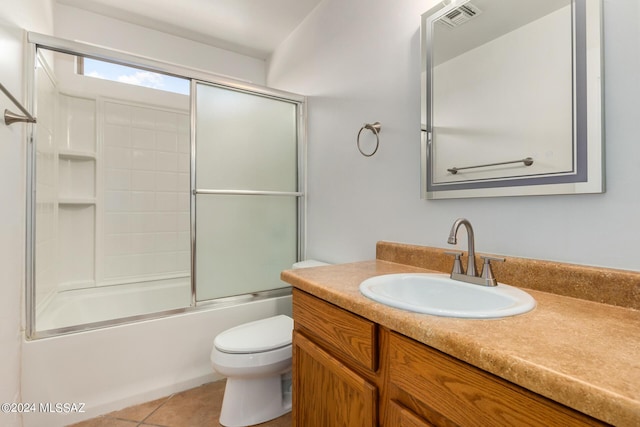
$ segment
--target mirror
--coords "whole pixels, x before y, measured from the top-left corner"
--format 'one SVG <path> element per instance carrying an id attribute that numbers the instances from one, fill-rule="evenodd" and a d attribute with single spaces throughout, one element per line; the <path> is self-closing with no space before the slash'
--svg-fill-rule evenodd
<path id="1" fill-rule="evenodd" d="M 603 169 L 601 0 L 454 0 L 442 3 L 422 15 L 421 35 L 422 71 L 422 197 L 428 199 L 555 194 L 600 193 L 604 191 Z"/>

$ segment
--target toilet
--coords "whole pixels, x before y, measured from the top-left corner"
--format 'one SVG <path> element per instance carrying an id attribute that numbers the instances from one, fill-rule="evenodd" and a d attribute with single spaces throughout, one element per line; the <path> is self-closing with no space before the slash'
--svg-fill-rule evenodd
<path id="1" fill-rule="evenodd" d="M 291 395 L 292 341 L 293 319 L 285 314 L 271 317 L 243 324 L 224 331 L 215 337 L 211 357 L 211 362 L 214 370 L 227 378 L 219 422 L 225 427 L 244 427 L 262 423 L 283 415 L 291 411 Z M 328 264 L 310 260 L 296 263 L 292 268 L 303 268 Z"/>

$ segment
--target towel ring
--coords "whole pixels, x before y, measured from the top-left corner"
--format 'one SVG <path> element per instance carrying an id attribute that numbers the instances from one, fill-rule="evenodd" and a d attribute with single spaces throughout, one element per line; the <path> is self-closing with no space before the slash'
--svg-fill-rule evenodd
<path id="1" fill-rule="evenodd" d="M 379 145 L 379 133 L 381 130 L 381 124 L 378 122 L 374 122 L 373 124 L 369 124 L 365 123 L 360 129 L 357 136 L 357 147 L 360 152 L 363 156 L 370 157 L 374 155 L 378 149 Z M 366 153 L 361 149 L 360 142 L 360 138 L 361 132 L 365 129 L 369 129 L 375 134 L 376 138 L 376 144 L 374 150 L 370 153 Z"/>

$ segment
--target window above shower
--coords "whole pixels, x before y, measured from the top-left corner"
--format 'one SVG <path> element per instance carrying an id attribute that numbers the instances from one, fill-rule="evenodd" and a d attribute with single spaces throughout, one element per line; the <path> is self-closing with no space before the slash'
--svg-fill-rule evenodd
<path id="1" fill-rule="evenodd" d="M 101 79 L 143 87 L 186 95 L 189 95 L 190 89 L 190 84 L 189 80 L 165 74 L 128 66 L 118 64 L 111 62 L 77 56 L 76 59 L 76 66 L 77 74 L 88 77 Z"/>

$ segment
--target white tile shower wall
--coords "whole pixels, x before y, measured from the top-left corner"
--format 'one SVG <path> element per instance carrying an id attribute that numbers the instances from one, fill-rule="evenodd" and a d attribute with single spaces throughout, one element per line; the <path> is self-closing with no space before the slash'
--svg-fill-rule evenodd
<path id="1" fill-rule="evenodd" d="M 60 128 L 60 132 L 56 137 L 58 149 L 89 154 L 95 154 L 96 150 L 96 101 L 93 99 L 61 94 L 59 97 L 62 125 Z"/>
<path id="2" fill-rule="evenodd" d="M 189 117 L 187 112 L 171 111 L 160 108 L 116 101 L 104 101 L 103 107 L 104 137 L 104 263 L 101 283 L 112 283 L 189 274 L 190 264 L 189 172 L 190 166 Z"/>

